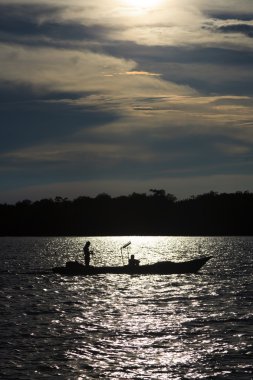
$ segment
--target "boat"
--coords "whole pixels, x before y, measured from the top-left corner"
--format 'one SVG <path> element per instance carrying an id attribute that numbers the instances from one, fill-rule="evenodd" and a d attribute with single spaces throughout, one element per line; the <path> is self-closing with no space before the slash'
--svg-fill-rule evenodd
<path id="1" fill-rule="evenodd" d="M 152 264 L 142 265 L 133 265 L 111 266 L 88 266 L 88 267 L 77 261 L 68 261 L 65 266 L 57 267 L 52 268 L 53 272 L 61 275 L 74 276 L 80 275 L 83 276 L 91 275 L 110 274 L 119 274 L 142 275 L 146 274 L 149 275 L 160 275 L 179 274 L 196 273 L 204 266 L 207 261 L 211 259 L 211 255 L 187 261 L 181 262 L 163 261 Z"/>

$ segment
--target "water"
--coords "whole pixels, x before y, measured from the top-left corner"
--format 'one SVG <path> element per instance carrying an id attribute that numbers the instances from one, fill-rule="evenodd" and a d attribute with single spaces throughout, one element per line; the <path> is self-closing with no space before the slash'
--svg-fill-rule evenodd
<path id="1" fill-rule="evenodd" d="M 184 260 L 210 254 L 214 257 L 206 264 L 198 275 L 139 276 L 121 275 L 103 275 L 91 277 L 63 277 L 51 273 L 50 267 L 64 264 L 66 260 L 82 259 L 82 248 L 86 238 L 64 238 L 0 238 L 1 269 L 0 286 L 1 317 L 0 330 L 0 379 L 7 379 L 116 379 L 170 379 L 174 380 L 189 379 L 253 379 L 252 365 L 253 361 L 253 291 L 252 286 L 253 238 L 142 237 L 89 238 L 96 253 L 93 260 L 94 265 L 121 264 L 120 247 L 129 240 L 132 241 L 130 253 L 141 259 L 141 263 L 151 263 L 160 260 Z M 197 252 L 200 245 L 201 253 Z"/>

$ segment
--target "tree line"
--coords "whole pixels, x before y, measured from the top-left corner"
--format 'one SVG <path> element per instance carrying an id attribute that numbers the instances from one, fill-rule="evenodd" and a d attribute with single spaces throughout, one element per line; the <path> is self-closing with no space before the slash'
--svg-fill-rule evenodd
<path id="1" fill-rule="evenodd" d="M 18 202 L 14 205 L 6 204 L 0 204 L 0 236 L 92 236 L 135 235 L 163 235 L 212 236 L 253 235 L 253 225 L 251 221 L 253 212 L 253 193 L 247 192 L 223 193 L 211 192 L 190 197 L 180 201 L 173 194 L 167 193 L 162 189 L 150 189 L 149 193 L 135 193 L 125 196 L 112 197 L 104 192 L 94 197 L 80 196 L 72 200 L 58 196 L 53 199 L 43 199 L 36 201 L 25 200 Z"/>

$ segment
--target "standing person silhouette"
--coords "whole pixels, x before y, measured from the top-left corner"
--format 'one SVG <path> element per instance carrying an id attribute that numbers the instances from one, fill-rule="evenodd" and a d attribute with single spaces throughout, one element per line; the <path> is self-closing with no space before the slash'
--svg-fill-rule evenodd
<path id="1" fill-rule="evenodd" d="M 94 252 L 90 251 L 90 241 L 87 241 L 84 246 L 83 249 L 84 258 L 85 266 L 88 267 L 90 266 L 90 255 L 93 255 L 93 253 Z"/>
<path id="2" fill-rule="evenodd" d="M 85 266 L 89 267 L 90 265 L 90 255 L 94 253 L 93 252 L 89 250 L 90 244 L 91 244 L 90 241 L 87 241 L 84 246 L 83 248 L 84 256 Z"/>

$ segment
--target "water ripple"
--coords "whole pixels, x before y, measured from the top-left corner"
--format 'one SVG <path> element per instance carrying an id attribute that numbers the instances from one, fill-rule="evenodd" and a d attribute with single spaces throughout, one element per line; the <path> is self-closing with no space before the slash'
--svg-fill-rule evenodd
<path id="1" fill-rule="evenodd" d="M 66 278 L 53 275 L 50 271 L 51 267 L 77 257 L 77 252 L 81 251 L 84 238 L 32 238 L 0 239 L 0 252 L 4 252 L 3 265 L 0 282 L 1 319 L 0 330 L 1 341 L 0 352 L 1 357 L 0 377 L 4 379 L 53 379 L 57 377 L 63 379 L 160 379 L 188 379 L 253 379 L 252 368 L 253 351 L 252 326 L 253 319 L 252 258 L 248 253 L 253 251 L 253 238 L 178 238 L 154 237 L 112 238 L 101 238 L 89 238 L 96 249 L 96 264 L 109 263 L 121 264 L 121 257 L 115 254 L 125 241 L 132 240 L 132 252 L 139 255 L 143 263 L 166 259 L 179 260 L 195 257 L 200 243 L 203 255 L 212 253 L 214 257 L 206 266 L 200 275 L 145 276 L 113 275 L 103 275 L 86 278 Z M 239 264 L 241 269 L 238 275 Z"/>

